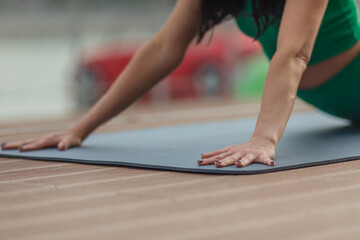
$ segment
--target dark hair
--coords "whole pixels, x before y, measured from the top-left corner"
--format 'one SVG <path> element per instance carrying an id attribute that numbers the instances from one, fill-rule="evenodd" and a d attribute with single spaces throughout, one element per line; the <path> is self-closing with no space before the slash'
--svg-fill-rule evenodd
<path id="1" fill-rule="evenodd" d="M 231 19 L 229 18 L 235 17 L 244 9 L 246 0 L 202 0 L 202 9 L 201 26 L 198 34 L 198 38 L 197 42 L 199 43 L 202 39 L 204 37 L 205 33 L 224 20 Z M 285 3 L 285 0 L 251 0 L 252 13 L 258 32 L 254 39 L 257 39 L 267 28 L 275 19 L 281 18 Z M 270 14 L 276 16 L 270 21 Z"/>

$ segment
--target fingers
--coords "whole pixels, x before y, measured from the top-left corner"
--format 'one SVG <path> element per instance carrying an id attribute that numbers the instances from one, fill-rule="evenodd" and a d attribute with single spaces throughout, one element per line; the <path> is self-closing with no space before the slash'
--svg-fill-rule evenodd
<path id="1" fill-rule="evenodd" d="M 58 149 L 64 151 L 71 147 L 76 146 L 80 146 L 81 144 L 81 140 L 79 139 L 64 139 L 60 141 L 57 146 Z"/>
<path id="2" fill-rule="evenodd" d="M 219 160 L 215 162 L 216 167 L 225 167 L 230 165 L 234 165 L 236 161 L 240 160 L 242 158 L 243 154 L 239 153 L 238 153 L 231 155 L 222 160 Z"/>
<path id="3" fill-rule="evenodd" d="M 25 144 L 26 144 L 30 143 L 34 141 L 34 139 L 28 139 L 28 140 L 12 142 L 4 143 L 1 144 L 2 151 L 3 150 L 17 149 L 21 146 Z"/>
<path id="4" fill-rule="evenodd" d="M 71 146 L 69 140 L 65 139 L 66 140 L 62 140 L 58 143 L 57 148 L 60 150 L 64 151 L 66 150 Z"/>
<path id="5" fill-rule="evenodd" d="M 213 151 L 209 153 L 205 153 L 201 154 L 201 157 L 204 158 L 210 158 L 216 156 L 220 154 L 222 154 L 228 151 L 230 147 L 230 146 L 217 150 Z"/>
<path id="6" fill-rule="evenodd" d="M 275 166 L 275 162 L 270 158 L 265 155 L 266 154 L 262 154 L 258 156 L 254 161 L 255 162 L 261 163 L 267 165 L 271 166 Z"/>
<path id="7" fill-rule="evenodd" d="M 25 151 L 36 150 L 44 148 L 56 146 L 57 141 L 55 140 L 57 139 L 44 139 L 36 141 L 20 146 L 19 151 Z"/>
<path id="8" fill-rule="evenodd" d="M 206 165 L 213 164 L 217 161 L 220 161 L 224 159 L 232 154 L 231 152 L 226 152 L 221 154 L 220 154 L 213 157 L 208 158 L 204 158 L 198 161 L 198 164 L 201 165 Z"/>
<path id="9" fill-rule="evenodd" d="M 247 154 L 238 161 L 235 162 L 235 165 L 238 167 L 243 167 L 247 166 L 253 162 L 256 158 L 257 156 L 253 154 Z"/>
<path id="10" fill-rule="evenodd" d="M 202 158 L 202 159 L 198 161 L 198 165 L 203 166 L 201 165 L 206 165 L 215 164 L 216 167 L 224 167 L 236 164 L 237 167 L 245 167 L 249 165 L 254 162 L 261 163 L 270 166 L 275 166 L 275 162 L 269 157 L 266 154 L 262 153 L 263 154 L 247 153 L 239 152 L 235 153 L 232 151 L 227 150 L 229 151 L 222 153 L 221 153 L 212 157 L 206 158 Z M 218 153 L 222 151 L 224 149 L 220 149 L 211 153 Z"/>
<path id="11" fill-rule="evenodd" d="M 59 150 L 64 151 L 73 146 L 80 146 L 81 144 L 81 139 L 65 138 L 59 140 L 59 137 L 54 137 L 52 138 L 45 138 L 36 142 L 35 142 L 21 146 L 19 150 L 24 151 L 35 150 L 50 147 L 57 147 Z"/>
<path id="12" fill-rule="evenodd" d="M 0 147 L 4 150 L 11 149 L 19 149 L 19 151 L 23 151 L 36 150 L 44 148 L 52 147 L 56 147 L 60 150 L 66 150 L 73 146 L 81 146 L 82 140 L 80 137 L 76 136 L 70 132 L 60 132 L 58 133 L 48 134 L 42 137 L 38 138 L 29 139 L 24 141 L 20 141 L 7 143 L 2 143 Z"/>

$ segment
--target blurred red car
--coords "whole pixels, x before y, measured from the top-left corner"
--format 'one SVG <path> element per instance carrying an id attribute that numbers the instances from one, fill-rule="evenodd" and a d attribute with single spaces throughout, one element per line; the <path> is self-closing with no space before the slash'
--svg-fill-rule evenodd
<path id="1" fill-rule="evenodd" d="M 207 39 L 204 39 L 202 44 L 198 45 L 193 44 L 189 48 L 187 53 L 181 65 L 175 70 L 163 81 L 142 97 L 141 101 L 150 101 L 165 100 L 183 98 L 194 98 L 208 96 L 218 96 L 227 94 L 231 91 L 230 74 L 233 69 L 241 58 L 259 51 L 261 47 L 251 39 L 238 32 L 233 34 L 221 35 L 217 34 L 208 45 Z M 116 46 L 110 46 L 102 48 L 91 54 L 85 53 L 80 60 L 76 73 L 75 82 L 75 96 L 79 107 L 87 107 L 92 105 L 100 98 L 116 79 L 126 66 L 139 46 L 119 44 Z"/>

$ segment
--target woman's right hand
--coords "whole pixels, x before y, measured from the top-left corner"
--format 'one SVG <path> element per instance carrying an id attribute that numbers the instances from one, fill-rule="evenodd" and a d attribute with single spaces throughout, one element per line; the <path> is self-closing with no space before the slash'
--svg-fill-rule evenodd
<path id="1" fill-rule="evenodd" d="M 2 150 L 19 149 L 19 151 L 23 151 L 36 150 L 44 148 L 56 147 L 60 150 L 64 151 L 71 147 L 81 146 L 83 140 L 73 132 L 66 130 L 68 131 L 63 131 L 49 134 L 39 137 L 25 140 L 21 141 L 10 142 L 2 143 L 1 146 Z"/>

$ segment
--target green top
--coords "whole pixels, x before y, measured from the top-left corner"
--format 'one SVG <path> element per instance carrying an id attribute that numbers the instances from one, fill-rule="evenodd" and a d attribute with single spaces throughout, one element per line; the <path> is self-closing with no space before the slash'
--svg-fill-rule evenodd
<path id="1" fill-rule="evenodd" d="M 358 12 L 355 0 L 330 0 L 322 22 L 318 34 L 310 61 L 308 66 L 315 64 L 338 54 L 346 50 L 355 44 L 360 37 L 360 25 L 358 17 Z M 280 23 L 280 18 L 270 25 L 258 39 L 262 46 L 265 53 L 270 60 L 275 52 Z M 235 19 L 238 26 L 246 35 L 253 37 L 257 35 L 257 29 L 254 21 L 251 15 L 252 10 L 250 0 L 247 0 L 246 6 L 243 12 L 238 15 Z"/>

